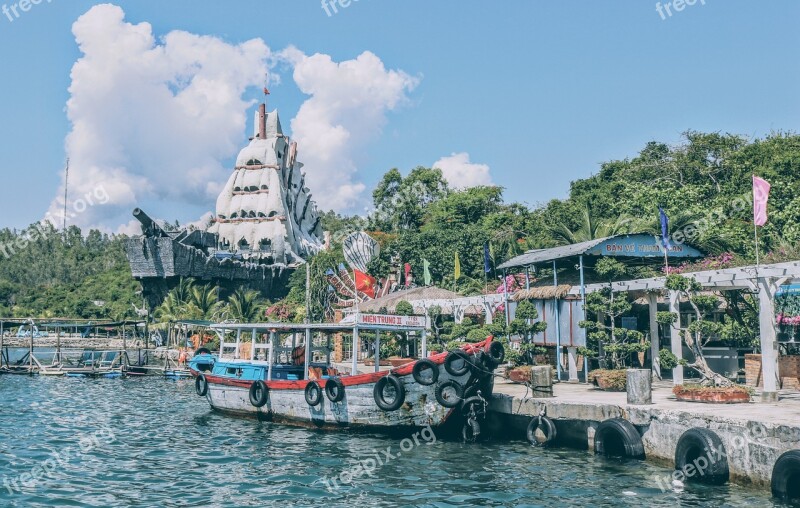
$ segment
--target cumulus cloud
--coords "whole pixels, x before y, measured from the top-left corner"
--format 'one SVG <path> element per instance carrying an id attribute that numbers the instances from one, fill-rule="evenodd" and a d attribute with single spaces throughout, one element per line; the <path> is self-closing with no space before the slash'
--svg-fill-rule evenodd
<path id="1" fill-rule="evenodd" d="M 253 101 L 243 99 L 248 89 L 260 88 L 268 71 L 270 83 L 280 83 L 280 77 L 269 70 L 280 63 L 291 64 L 295 84 L 308 97 L 291 122 L 292 134 L 299 144 L 299 158 L 305 165 L 307 181 L 320 208 L 342 211 L 354 206 L 365 188 L 357 176 L 359 156 L 386 124 L 387 113 L 407 101 L 407 94 L 417 86 L 419 80 L 399 70 L 387 70 L 380 58 L 366 51 L 354 59 L 335 63 L 327 54 L 307 55 L 292 46 L 276 54 L 260 38 L 233 45 L 215 37 L 175 31 L 157 39 L 149 23 L 129 23 L 123 10 L 116 5 L 105 4 L 94 6 L 75 22 L 72 28 L 81 56 L 73 66 L 66 110 L 71 126 L 65 145 L 70 160 L 68 222 L 132 235 L 141 231 L 137 222 L 129 220 L 132 208 L 148 203 L 169 203 L 178 213 L 182 204 L 212 208 L 232 168 L 222 163 L 235 155 L 245 143 L 247 119 L 252 116 Z M 45 217 L 60 226 L 64 207 L 64 181 Z M 108 198 L 85 207 L 74 206 L 84 197 L 100 193 Z M 193 217 L 173 217 L 184 221 Z"/>
<path id="2" fill-rule="evenodd" d="M 217 38 L 175 31 L 156 41 L 149 23 L 130 24 L 120 7 L 107 4 L 93 7 L 73 24 L 72 30 L 82 55 L 72 67 L 67 114 L 72 126 L 66 140 L 66 150 L 70 160 L 70 222 L 81 225 L 114 227 L 128 221 L 130 210 L 144 199 L 168 200 L 176 204 L 206 202 L 213 203 L 213 198 L 230 171 L 220 162 L 235 153 L 241 145 L 249 103 L 242 98 L 247 88 L 263 84 L 270 50 L 262 40 L 255 39 L 237 45 L 229 44 Z M 101 188 L 109 199 L 77 213 L 73 204 L 83 196 L 95 194 Z M 58 224 L 63 206 L 63 183 L 51 205 L 47 216 Z M 119 231 L 134 231 L 134 227 L 127 223 Z"/>
<path id="3" fill-rule="evenodd" d="M 465 152 L 459 153 L 452 153 L 451 156 L 442 157 L 431 166 L 442 170 L 443 176 L 452 188 L 460 189 L 485 185 L 493 185 L 490 173 L 490 168 L 487 164 L 471 163 L 469 154 Z"/>
<path id="4" fill-rule="evenodd" d="M 292 133 L 299 146 L 299 159 L 304 163 L 309 185 L 320 208 L 325 209 L 345 210 L 354 206 L 365 187 L 357 178 L 359 155 L 366 143 L 380 133 L 387 120 L 386 112 L 394 110 L 408 99 L 407 94 L 417 86 L 419 80 L 400 70 L 387 70 L 380 58 L 367 50 L 351 61 L 334 62 L 329 55 L 319 54 L 308 56 L 296 48 L 291 47 L 281 52 L 280 57 L 294 66 L 293 79 L 301 91 L 310 96 L 303 104 L 291 123 Z"/>

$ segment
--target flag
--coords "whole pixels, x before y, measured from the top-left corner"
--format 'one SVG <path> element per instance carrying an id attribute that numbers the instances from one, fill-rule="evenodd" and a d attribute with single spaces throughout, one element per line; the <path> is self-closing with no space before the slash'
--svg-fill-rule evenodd
<path id="1" fill-rule="evenodd" d="M 455 280 L 458 280 L 461 276 L 461 268 L 459 256 L 458 252 L 456 250 L 455 254 L 454 269 L 454 276 Z"/>
<path id="2" fill-rule="evenodd" d="M 375 297 L 375 291 L 376 279 L 367 274 L 356 269 L 354 269 L 355 281 L 355 285 L 357 290 L 369 296 L 374 299 Z"/>
<path id="3" fill-rule="evenodd" d="M 491 272 L 491 260 L 489 246 L 488 242 L 484 244 L 484 269 L 485 273 L 487 273 Z"/>
<path id="4" fill-rule="evenodd" d="M 263 90 L 264 95 L 270 95 L 270 92 L 267 87 L 264 87 Z"/>
<path id="5" fill-rule="evenodd" d="M 423 259 L 423 273 L 424 285 L 428 287 L 431 283 L 430 264 L 428 260 L 427 259 Z"/>
<path id="6" fill-rule="evenodd" d="M 765 180 L 754 175 L 753 176 L 753 192 L 754 214 L 754 222 L 756 226 L 763 226 L 767 221 L 767 204 L 771 185 Z"/>
<path id="7" fill-rule="evenodd" d="M 669 250 L 671 247 L 669 239 L 669 220 L 663 208 L 659 206 L 660 221 L 662 234 L 662 244 L 665 250 Z"/>
<path id="8" fill-rule="evenodd" d="M 404 272 L 405 278 L 404 280 L 406 285 L 410 284 L 409 283 L 409 279 L 411 272 L 411 264 L 409 263 L 405 263 L 404 266 Z"/>

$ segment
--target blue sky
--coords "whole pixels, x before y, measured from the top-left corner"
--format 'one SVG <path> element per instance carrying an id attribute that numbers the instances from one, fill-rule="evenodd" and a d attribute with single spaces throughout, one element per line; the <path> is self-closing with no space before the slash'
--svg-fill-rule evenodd
<path id="1" fill-rule="evenodd" d="M 361 201 L 368 205 L 371 188 L 387 169 L 426 166 L 452 153 L 468 152 L 471 162 L 489 165 L 492 181 L 506 188 L 506 199 L 533 205 L 567 195 L 570 181 L 595 173 L 602 161 L 633 156 L 651 139 L 675 144 L 686 129 L 729 132 L 760 137 L 775 131 L 797 131 L 800 120 L 799 1 L 704 0 L 663 20 L 650 0 L 473 2 L 452 0 L 387 2 L 379 0 L 361 0 L 329 17 L 317 1 L 271 1 L 137 0 L 117 2 L 129 23 L 149 22 L 157 38 L 176 30 L 217 37 L 234 45 L 259 37 L 275 52 L 292 45 L 306 54 L 325 53 L 336 62 L 354 59 L 366 50 L 375 54 L 388 69 L 400 70 L 419 80 L 402 106 L 387 111 L 381 133 L 357 148 L 355 180 L 367 185 Z M 81 55 L 72 32 L 72 23 L 98 2 L 78 0 L 45 0 L 12 21 L 0 16 L 3 79 L 0 83 L 0 171 L 6 191 L 0 206 L 0 227 L 23 227 L 41 218 L 58 192 L 65 151 L 64 142 L 70 128 L 66 112 L 71 67 Z M 305 99 L 286 64 L 276 68 L 282 82 L 271 87 L 270 105 L 280 109 L 285 130 Z M 144 204 L 158 216 L 189 221 L 215 206 L 212 197 L 185 202 L 148 198 Z M 260 93 L 252 86 L 244 98 L 256 100 Z M 229 169 L 237 148 L 221 160 Z M 242 124 L 240 146 L 251 128 Z"/>

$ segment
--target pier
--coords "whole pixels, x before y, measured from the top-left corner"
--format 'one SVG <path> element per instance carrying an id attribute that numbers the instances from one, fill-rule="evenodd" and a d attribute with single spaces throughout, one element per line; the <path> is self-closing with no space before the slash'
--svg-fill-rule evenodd
<path id="1" fill-rule="evenodd" d="M 668 467 L 675 465 L 676 446 L 684 432 L 694 428 L 709 429 L 718 435 L 723 443 L 732 482 L 769 487 L 775 462 L 782 453 L 795 449 L 800 438 L 800 396 L 795 392 L 780 393 L 778 402 L 756 402 L 745 404 L 707 404 L 676 401 L 671 391 L 673 385 L 669 382 L 653 383 L 652 405 L 627 405 L 626 392 L 608 392 L 592 388 L 585 384 L 561 383 L 554 385 L 554 396 L 550 398 L 533 398 L 531 390 L 524 385 L 497 380 L 489 410 L 499 419 L 494 423 L 524 431 L 532 417 L 538 416 L 543 412 L 557 425 L 557 439 L 553 444 L 594 450 L 595 431 L 601 422 L 617 418 L 621 418 L 631 423 L 640 434 L 644 448 L 646 459 Z"/>

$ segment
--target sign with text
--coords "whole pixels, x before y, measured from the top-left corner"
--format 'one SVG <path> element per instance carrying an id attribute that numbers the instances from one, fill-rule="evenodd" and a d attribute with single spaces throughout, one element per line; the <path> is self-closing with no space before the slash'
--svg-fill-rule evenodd
<path id="1" fill-rule="evenodd" d="M 413 316 L 396 315 L 374 314 L 358 314 L 356 321 L 357 324 L 367 326 L 373 325 L 386 326 L 409 327 L 425 328 L 427 324 L 426 316 Z"/>
<path id="2" fill-rule="evenodd" d="M 663 257 L 664 253 L 660 238 L 654 236 L 641 234 L 639 235 L 630 235 L 623 237 L 611 238 L 597 245 L 585 253 L 589 255 L 604 256 L 637 257 Z M 668 253 L 669 258 L 700 258 L 705 256 L 700 251 L 686 244 L 681 244 L 673 243 Z"/>

